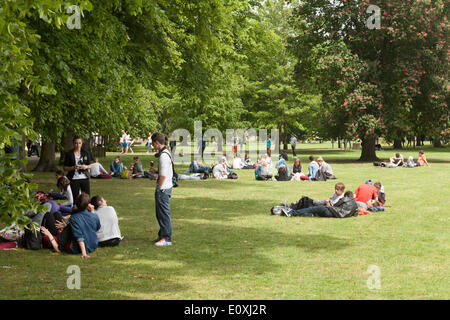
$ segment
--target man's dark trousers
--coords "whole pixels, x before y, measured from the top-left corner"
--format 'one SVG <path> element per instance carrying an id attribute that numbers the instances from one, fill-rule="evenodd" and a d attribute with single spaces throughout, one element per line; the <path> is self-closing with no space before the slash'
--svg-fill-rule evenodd
<path id="1" fill-rule="evenodd" d="M 172 188 L 168 189 L 162 190 L 155 190 L 155 197 L 156 217 L 160 227 L 158 234 L 158 240 L 165 238 L 166 242 L 171 242 L 172 230 L 171 218 L 170 211 L 170 199 L 172 191 Z"/>

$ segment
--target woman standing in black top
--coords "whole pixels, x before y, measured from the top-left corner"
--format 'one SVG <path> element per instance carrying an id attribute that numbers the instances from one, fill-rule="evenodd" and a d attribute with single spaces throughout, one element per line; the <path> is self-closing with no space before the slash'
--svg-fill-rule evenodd
<path id="1" fill-rule="evenodd" d="M 82 148 L 82 139 L 80 135 L 75 135 L 73 139 L 74 148 L 66 153 L 65 157 L 64 166 L 64 170 L 68 172 L 67 177 L 70 181 L 70 185 L 74 200 L 80 193 L 80 191 L 85 193 L 90 194 L 90 174 L 89 169 L 91 169 L 90 163 L 92 162 L 91 154 L 83 149 Z"/>

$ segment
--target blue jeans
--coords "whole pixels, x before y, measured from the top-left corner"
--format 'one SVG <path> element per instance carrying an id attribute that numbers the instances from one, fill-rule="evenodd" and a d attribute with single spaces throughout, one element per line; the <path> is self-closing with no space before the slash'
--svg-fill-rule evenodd
<path id="1" fill-rule="evenodd" d="M 144 171 L 144 176 L 152 180 L 154 179 L 154 174 L 150 172 L 146 171 Z"/>
<path id="2" fill-rule="evenodd" d="M 172 188 L 168 189 L 162 190 L 155 190 L 155 198 L 156 216 L 160 229 L 158 233 L 158 239 L 165 238 L 166 241 L 171 242 L 172 231 L 172 227 L 170 211 L 170 199 L 172 191 Z"/>
<path id="3" fill-rule="evenodd" d="M 297 210 L 295 210 L 291 211 L 291 216 L 310 217 L 326 217 L 330 218 L 334 217 L 333 215 L 327 207 L 323 205 L 319 205 L 321 206 L 315 206 L 308 208 Z"/>

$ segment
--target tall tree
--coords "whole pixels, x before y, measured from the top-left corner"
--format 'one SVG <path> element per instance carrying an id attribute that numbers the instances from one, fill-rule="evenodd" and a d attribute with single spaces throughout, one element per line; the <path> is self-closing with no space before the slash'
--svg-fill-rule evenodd
<path id="1" fill-rule="evenodd" d="M 339 129 L 348 135 L 362 140 L 363 146 L 361 160 L 376 160 L 374 146 L 375 138 L 382 135 L 388 138 L 401 138 L 410 130 L 413 120 L 419 118 L 421 122 L 425 122 L 441 136 L 448 131 L 448 86 L 443 79 L 448 79 L 448 45 L 449 25 L 447 20 L 448 4 L 441 1 L 404 1 L 394 0 L 369 2 L 348 0 L 336 1 L 312 0 L 307 2 L 301 2 L 296 9 L 296 15 L 308 23 L 296 25 L 302 31 L 291 40 L 294 51 L 300 55 L 297 73 L 319 81 L 325 76 L 329 81 L 317 85 L 324 99 L 322 105 L 330 117 L 330 124 L 338 119 L 344 123 L 330 126 Z M 380 9 L 380 29 L 369 28 L 371 19 L 377 19 L 375 11 L 371 13 L 371 8 Z M 316 53 L 321 50 L 330 54 L 322 59 Z M 343 95 L 332 91 L 339 85 Z M 347 98 L 333 100 L 338 95 Z M 433 113 L 438 117 L 424 117 Z M 317 61 L 321 64 L 317 69 Z"/>

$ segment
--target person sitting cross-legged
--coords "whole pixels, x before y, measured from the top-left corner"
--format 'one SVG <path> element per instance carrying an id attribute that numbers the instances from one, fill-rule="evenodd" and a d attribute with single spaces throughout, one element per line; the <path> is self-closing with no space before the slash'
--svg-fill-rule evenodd
<path id="1" fill-rule="evenodd" d="M 269 171 L 266 159 L 261 159 L 255 170 L 255 179 L 261 181 L 263 181 L 272 180 L 273 176 L 274 175 L 270 172 Z"/>
<path id="2" fill-rule="evenodd" d="M 110 167 L 111 175 L 114 177 L 121 177 L 122 174 L 125 168 L 124 167 L 122 162 L 121 161 L 119 156 L 117 156 L 111 164 Z"/>
<path id="3" fill-rule="evenodd" d="M 215 165 L 212 172 L 215 179 L 227 179 L 228 177 L 226 158 L 225 157 L 221 157 L 219 160 L 219 163 Z"/>
<path id="4" fill-rule="evenodd" d="M 236 155 L 234 159 L 233 158 L 232 167 L 234 169 L 239 170 L 243 169 L 245 165 L 240 156 L 239 153 L 236 153 Z"/>
<path id="5" fill-rule="evenodd" d="M 144 171 L 141 163 L 138 156 L 134 156 L 136 157 L 133 157 L 133 161 L 132 170 L 129 176 L 130 179 L 140 178 L 144 177 Z"/>

